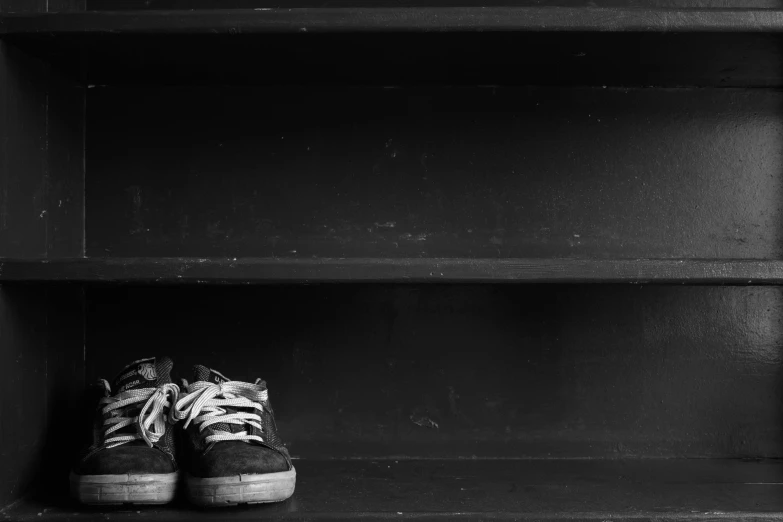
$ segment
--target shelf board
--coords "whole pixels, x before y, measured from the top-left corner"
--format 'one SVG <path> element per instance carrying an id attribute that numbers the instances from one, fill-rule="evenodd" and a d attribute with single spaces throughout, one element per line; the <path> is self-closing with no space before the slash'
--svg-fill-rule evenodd
<path id="1" fill-rule="evenodd" d="M 0 281 L 148 282 L 169 283 L 220 283 L 393 281 L 426 282 L 542 282 L 565 283 L 669 283 L 692 284 L 783 284 L 783 261 L 759 260 L 715 260 L 633 259 L 611 260 L 583 259 L 378 259 L 356 258 L 334 259 L 256 258 L 207 259 L 191 258 L 82 258 L 58 260 L 0 260 Z"/>
<path id="2" fill-rule="evenodd" d="M 297 489 L 293 497 L 284 503 L 219 510 L 197 510 L 182 502 L 166 507 L 127 506 L 110 509 L 86 508 L 50 499 L 24 501 L 3 514 L 7 520 L 34 521 L 146 520 L 150 522 L 184 520 L 256 520 L 260 518 L 323 520 L 396 518 L 453 520 L 498 519 L 569 521 L 585 520 L 642 521 L 783 520 L 783 465 L 775 461 L 747 462 L 731 460 L 580 460 L 569 461 L 459 460 L 297 461 Z"/>
<path id="3" fill-rule="evenodd" d="M 600 8 L 520 6 L 460 7 L 427 6 L 421 7 L 357 7 L 278 8 L 171 11 L 96 11 L 77 13 L 55 13 L 39 15 L 9 15 L 0 19 L 0 34 L 28 34 L 109 33 L 113 34 L 178 33 L 231 34 L 281 32 L 397 31 L 498 31 L 647 32 L 778 32 L 783 30 L 783 11 L 767 9 L 684 9 L 609 7 Z"/>

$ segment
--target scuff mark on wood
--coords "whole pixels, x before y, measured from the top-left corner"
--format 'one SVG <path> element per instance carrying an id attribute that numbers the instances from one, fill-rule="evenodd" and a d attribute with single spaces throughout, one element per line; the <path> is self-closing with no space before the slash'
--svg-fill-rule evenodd
<path id="1" fill-rule="evenodd" d="M 142 191 L 140 186 L 136 185 L 133 185 L 126 188 L 125 190 L 130 200 L 131 206 L 131 218 L 132 224 L 129 232 L 133 235 L 138 234 L 144 231 L 144 223 L 141 215 L 142 201 Z"/>
<path id="2" fill-rule="evenodd" d="M 7 230 L 7 224 L 9 212 L 8 209 L 8 192 L 7 187 L 3 187 L 0 191 L 0 226 L 3 230 Z"/>
<path id="3" fill-rule="evenodd" d="M 411 414 L 410 419 L 413 423 L 421 427 L 432 429 L 439 429 L 439 424 L 430 417 L 427 413 L 423 413 L 417 410 Z"/>

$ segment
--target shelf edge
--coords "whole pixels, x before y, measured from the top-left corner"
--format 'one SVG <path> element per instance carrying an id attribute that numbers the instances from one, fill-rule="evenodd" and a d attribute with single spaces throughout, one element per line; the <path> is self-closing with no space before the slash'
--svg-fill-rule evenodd
<path id="1" fill-rule="evenodd" d="M 86 258 L 55 260 L 0 260 L 0 282 L 123 282 L 180 283 L 329 282 L 519 282 L 628 283 L 730 284 L 783 284 L 783 260 L 712 260 L 648 259 L 607 260 L 583 259 L 377 259 L 209 258 Z"/>
<path id="2" fill-rule="evenodd" d="M 6 15 L 0 19 L 0 34 L 65 34 L 72 33 L 139 34 L 156 33 L 229 34 L 290 32 L 409 31 L 418 32 L 441 31 L 532 31 L 643 32 L 778 32 L 783 30 L 783 11 L 767 9 L 691 9 L 633 8 L 499 7 L 475 7 L 281 8 L 187 11 L 102 11 L 46 14 L 40 15 Z"/>

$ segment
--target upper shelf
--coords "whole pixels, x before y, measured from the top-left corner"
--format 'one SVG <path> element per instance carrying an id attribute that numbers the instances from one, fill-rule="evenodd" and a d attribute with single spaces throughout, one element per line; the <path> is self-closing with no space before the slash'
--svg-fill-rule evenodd
<path id="1" fill-rule="evenodd" d="M 325 32 L 536 31 L 603 32 L 779 32 L 783 29 L 783 11 L 766 9 L 655 8 L 607 7 L 492 6 L 488 7 L 377 7 L 355 6 L 351 7 L 316 7 L 201 10 L 96 11 L 78 13 L 54 13 L 38 15 L 10 15 L 0 18 L 0 34 L 83 34 L 88 33 L 141 34 L 154 33 L 217 34 Z"/>

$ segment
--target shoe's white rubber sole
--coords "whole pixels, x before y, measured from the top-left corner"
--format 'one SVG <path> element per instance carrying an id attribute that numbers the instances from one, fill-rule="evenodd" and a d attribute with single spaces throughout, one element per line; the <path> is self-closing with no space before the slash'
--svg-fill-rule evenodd
<path id="1" fill-rule="evenodd" d="M 214 507 L 247 504 L 279 502 L 289 498 L 294 494 L 296 478 L 296 472 L 293 467 L 290 471 L 264 474 L 244 474 L 230 477 L 202 478 L 187 475 L 185 480 L 188 499 L 194 504 L 201 506 L 209 506 Z"/>
<path id="2" fill-rule="evenodd" d="M 179 472 L 174 472 L 169 474 L 132 474 L 110 475 L 78 475 L 71 472 L 70 479 L 70 488 L 72 497 L 85 504 L 97 505 L 126 504 L 164 504 L 173 500 L 179 479 Z"/>

